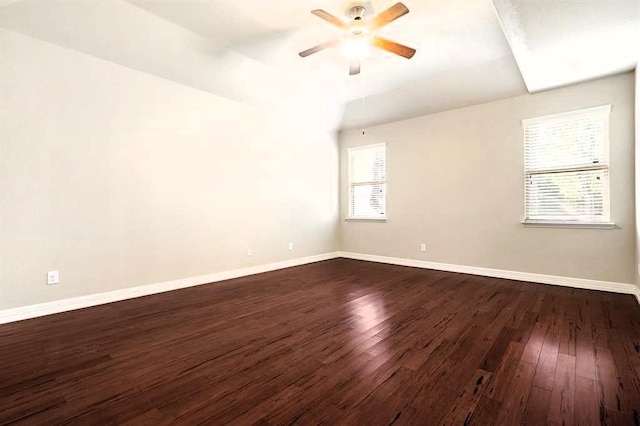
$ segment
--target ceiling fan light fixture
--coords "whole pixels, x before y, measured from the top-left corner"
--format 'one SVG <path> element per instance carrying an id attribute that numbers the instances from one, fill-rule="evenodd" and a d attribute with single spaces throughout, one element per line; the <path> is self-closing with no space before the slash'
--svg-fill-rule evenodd
<path id="1" fill-rule="evenodd" d="M 352 61 L 358 61 L 367 58 L 371 53 L 371 45 L 370 38 L 365 33 L 359 32 L 361 33 L 351 33 L 342 41 L 341 48 L 343 55 L 348 59 Z"/>

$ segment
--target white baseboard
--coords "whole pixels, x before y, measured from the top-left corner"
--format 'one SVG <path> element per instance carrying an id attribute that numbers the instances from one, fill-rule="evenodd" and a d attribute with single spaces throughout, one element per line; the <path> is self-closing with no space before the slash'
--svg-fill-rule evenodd
<path id="1" fill-rule="evenodd" d="M 635 295 L 640 304 L 640 288 L 633 284 L 602 281 L 578 278 L 549 275 L 540 274 L 460 265 L 440 263 L 418 260 L 382 256 L 349 252 L 339 252 L 339 257 L 397 265 L 476 275 L 522 281 L 601 291 L 629 294 Z"/>
<path id="2" fill-rule="evenodd" d="M 620 283 L 504 270 L 432 262 L 348 252 L 329 253 L 216 273 L 129 288 L 16 308 L 0 310 L 0 324 L 2 324 L 94 306 L 195 286 L 277 270 L 340 257 L 352 259 L 460 273 L 563 286 L 628 294 L 634 294 L 640 304 L 640 288 L 633 284 Z"/>
<path id="3" fill-rule="evenodd" d="M 140 286 L 96 294 L 49 302 L 22 307 L 0 310 L 0 324 L 8 323 L 68 311 L 144 296 L 195 286 L 236 278 L 292 267 L 339 257 L 337 252 L 329 253 L 267 264 L 226 271 L 205 275 Z"/>

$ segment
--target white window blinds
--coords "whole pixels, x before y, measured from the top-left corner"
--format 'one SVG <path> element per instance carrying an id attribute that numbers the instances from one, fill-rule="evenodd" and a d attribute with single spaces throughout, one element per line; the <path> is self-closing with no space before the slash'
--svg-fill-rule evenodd
<path id="1" fill-rule="evenodd" d="M 525 222 L 545 221 L 559 223 L 581 222 L 586 223 L 605 223 L 610 221 L 609 202 L 609 121 L 610 105 L 598 107 L 549 116 L 523 120 L 525 152 Z"/>
<path id="2" fill-rule="evenodd" d="M 384 219 L 386 215 L 386 144 L 377 144 L 361 147 L 348 149 L 349 199 L 348 218 L 355 219 Z"/>

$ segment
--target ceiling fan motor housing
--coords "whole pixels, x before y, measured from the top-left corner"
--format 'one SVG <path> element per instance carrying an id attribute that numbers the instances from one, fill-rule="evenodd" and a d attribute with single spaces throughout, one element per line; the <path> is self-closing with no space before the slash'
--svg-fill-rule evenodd
<path id="1" fill-rule="evenodd" d="M 366 8 L 362 6 L 353 6 L 349 11 L 349 16 L 355 20 L 357 21 L 362 20 L 365 15 L 366 12 Z"/>

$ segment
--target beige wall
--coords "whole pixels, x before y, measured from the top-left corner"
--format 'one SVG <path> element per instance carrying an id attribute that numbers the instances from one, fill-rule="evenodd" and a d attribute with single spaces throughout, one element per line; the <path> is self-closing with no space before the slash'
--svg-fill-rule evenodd
<path id="1" fill-rule="evenodd" d="M 345 251 L 470 266 L 626 283 L 635 283 L 634 150 L 634 74 L 629 73 L 533 95 L 523 96 L 369 128 L 364 136 L 358 130 L 340 135 L 341 162 L 341 249 Z M 521 222 L 523 215 L 523 148 L 521 119 L 609 103 L 613 105 L 611 116 L 611 214 L 618 227 L 612 230 L 522 228 Z M 381 142 L 387 142 L 388 209 L 386 223 L 346 222 L 346 148 Z M 419 243 L 427 243 L 427 253 L 419 251 Z"/>
<path id="2" fill-rule="evenodd" d="M 332 134 L 300 124 L 299 129 L 267 112 L 8 31 L 0 30 L 1 57 L 0 186 L 1 243 L 0 308 L 9 308 L 199 275 L 334 251 L 336 247 L 336 220 L 338 213 L 338 146 Z M 60 270 L 60 285 L 45 286 L 48 270 Z M 288 241 L 295 242 L 295 251 L 287 251 Z M 253 258 L 245 255 L 248 246 L 253 247 Z"/>

